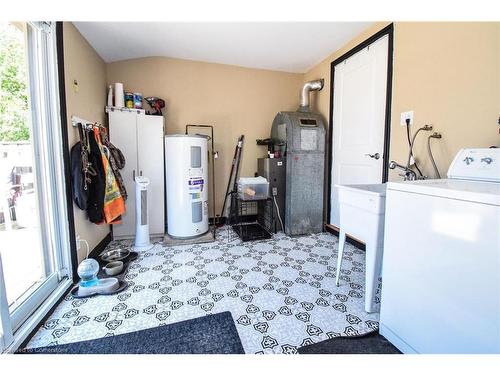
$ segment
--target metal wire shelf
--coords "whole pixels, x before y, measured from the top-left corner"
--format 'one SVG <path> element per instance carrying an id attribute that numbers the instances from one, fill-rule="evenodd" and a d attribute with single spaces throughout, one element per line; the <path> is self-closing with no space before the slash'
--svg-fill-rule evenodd
<path id="1" fill-rule="evenodd" d="M 229 224 L 237 235 L 240 237 L 243 242 L 260 240 L 272 238 L 272 230 L 274 221 L 273 214 L 272 200 L 270 198 L 259 200 L 241 200 L 236 193 L 231 193 L 231 202 L 229 220 Z"/>

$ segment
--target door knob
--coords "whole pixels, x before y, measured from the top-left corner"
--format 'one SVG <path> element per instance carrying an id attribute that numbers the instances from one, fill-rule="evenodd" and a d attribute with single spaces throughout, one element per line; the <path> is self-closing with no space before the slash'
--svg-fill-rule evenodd
<path id="1" fill-rule="evenodd" d="M 369 157 L 374 159 L 377 160 L 380 158 L 380 154 L 378 152 L 374 154 L 365 154 L 365 156 L 369 156 Z"/>

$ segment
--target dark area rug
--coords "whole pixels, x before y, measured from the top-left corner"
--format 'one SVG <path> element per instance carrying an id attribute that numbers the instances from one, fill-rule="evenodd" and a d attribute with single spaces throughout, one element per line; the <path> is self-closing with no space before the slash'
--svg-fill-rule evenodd
<path id="1" fill-rule="evenodd" d="M 299 354 L 401 354 L 401 352 L 387 340 L 376 331 L 363 335 L 357 336 L 337 337 L 317 343 L 302 347 L 298 349 Z"/>
<path id="2" fill-rule="evenodd" d="M 35 354 L 245 354 L 230 312 L 223 312 L 159 327 L 97 339 L 47 347 L 24 349 L 18 351 L 18 353 Z"/>

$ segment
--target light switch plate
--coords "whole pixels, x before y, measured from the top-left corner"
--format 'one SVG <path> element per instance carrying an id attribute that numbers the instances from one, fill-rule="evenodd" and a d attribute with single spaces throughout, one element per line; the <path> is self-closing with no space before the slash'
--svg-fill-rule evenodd
<path id="1" fill-rule="evenodd" d="M 401 126 L 406 126 L 406 119 L 410 118 L 410 125 L 413 125 L 414 121 L 414 111 L 408 111 L 406 112 L 402 112 L 400 122 Z"/>

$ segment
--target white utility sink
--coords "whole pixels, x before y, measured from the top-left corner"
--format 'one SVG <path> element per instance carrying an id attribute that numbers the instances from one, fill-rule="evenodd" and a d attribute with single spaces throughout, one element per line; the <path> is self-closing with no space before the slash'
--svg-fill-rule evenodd
<path id="1" fill-rule="evenodd" d="M 364 185 L 359 184 L 355 185 L 336 185 L 339 192 L 339 208 L 340 212 L 339 245 L 336 280 L 338 286 L 346 235 L 347 234 L 365 243 L 366 247 L 365 274 L 365 310 L 370 313 L 378 311 L 379 307 L 375 302 L 375 296 L 378 279 L 381 275 L 381 270 L 383 250 L 386 184 L 368 184 Z"/>

